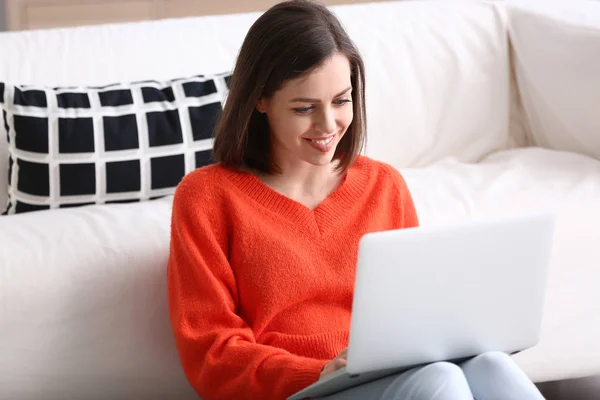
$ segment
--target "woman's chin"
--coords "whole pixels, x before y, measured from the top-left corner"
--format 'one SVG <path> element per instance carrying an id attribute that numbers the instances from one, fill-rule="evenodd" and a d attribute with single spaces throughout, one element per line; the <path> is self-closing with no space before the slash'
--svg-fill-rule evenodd
<path id="1" fill-rule="evenodd" d="M 334 161 L 335 149 L 334 147 L 332 150 L 326 153 L 314 154 L 307 155 L 303 158 L 305 162 L 310 164 L 314 166 L 325 166 L 329 165 Z"/>

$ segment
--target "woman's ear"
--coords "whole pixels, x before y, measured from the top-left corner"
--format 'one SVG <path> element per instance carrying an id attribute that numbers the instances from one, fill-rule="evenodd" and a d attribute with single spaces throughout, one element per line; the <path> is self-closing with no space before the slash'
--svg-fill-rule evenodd
<path id="1" fill-rule="evenodd" d="M 267 103 L 266 99 L 262 98 L 260 98 L 256 106 L 256 110 L 261 113 L 266 113 Z"/>

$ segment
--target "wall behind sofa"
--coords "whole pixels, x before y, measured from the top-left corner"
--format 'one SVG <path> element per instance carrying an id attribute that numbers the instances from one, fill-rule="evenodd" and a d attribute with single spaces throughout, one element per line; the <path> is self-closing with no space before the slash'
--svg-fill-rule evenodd
<path id="1" fill-rule="evenodd" d="M 127 0 L 0 0 L 0 16 L 4 16 L 0 30 L 20 30 L 101 24 L 193 16 L 248 12 L 265 10 L 281 0 Z M 324 3 L 330 5 L 376 1 L 391 1 L 389 0 L 319 0 Z"/>

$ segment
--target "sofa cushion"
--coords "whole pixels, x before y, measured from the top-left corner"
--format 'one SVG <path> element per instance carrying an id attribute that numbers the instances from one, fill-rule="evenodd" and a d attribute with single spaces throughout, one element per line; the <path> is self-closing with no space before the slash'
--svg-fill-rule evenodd
<path id="1" fill-rule="evenodd" d="M 571 151 L 592 156 L 600 160 L 600 100 L 600 31 L 600 2 L 576 0 L 567 2 L 544 2 L 511 0 L 508 9 L 510 38 L 514 48 L 517 80 L 523 104 L 535 144 L 554 149 Z"/>
<path id="2" fill-rule="evenodd" d="M 9 173 L 8 214 L 39 210 L 97 204 L 146 200 L 171 194 L 183 176 L 192 170 L 211 162 L 213 129 L 221 109 L 227 90 L 228 74 L 207 76 L 199 76 L 162 82 L 154 81 L 123 83 L 99 87 L 71 87 L 51 88 L 39 86 L 25 86 L 3 85 L 3 101 L 0 105 L 8 135 Z"/>
<path id="3" fill-rule="evenodd" d="M 21 214 L 2 217 L 0 235 L 0 305 L 0 399 L 198 399 L 187 382 L 179 361 L 169 321 L 166 272 L 169 244 L 170 213 L 172 196 L 156 200 L 131 204 L 101 205 Z"/>
<path id="4" fill-rule="evenodd" d="M 412 167 L 428 165 L 447 156 L 452 156 L 464 161 L 476 161 L 493 151 L 506 148 L 509 142 L 508 123 L 510 97 L 508 43 L 504 14 L 493 5 L 480 2 L 401 1 L 387 3 L 339 6 L 335 10 L 365 59 L 367 74 L 366 92 L 367 96 L 368 138 L 367 155 L 390 163 L 396 167 Z"/>

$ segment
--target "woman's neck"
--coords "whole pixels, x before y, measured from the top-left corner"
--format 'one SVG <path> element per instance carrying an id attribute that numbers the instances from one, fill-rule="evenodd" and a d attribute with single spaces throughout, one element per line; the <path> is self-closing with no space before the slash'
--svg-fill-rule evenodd
<path id="1" fill-rule="evenodd" d="M 262 173 L 256 174 L 261 181 L 275 191 L 300 203 L 311 209 L 315 208 L 337 188 L 343 178 L 336 169 L 337 163 L 333 162 L 327 165 L 316 166 L 306 163 L 302 163 L 302 165 L 279 165 L 281 173 L 266 174 Z"/>

